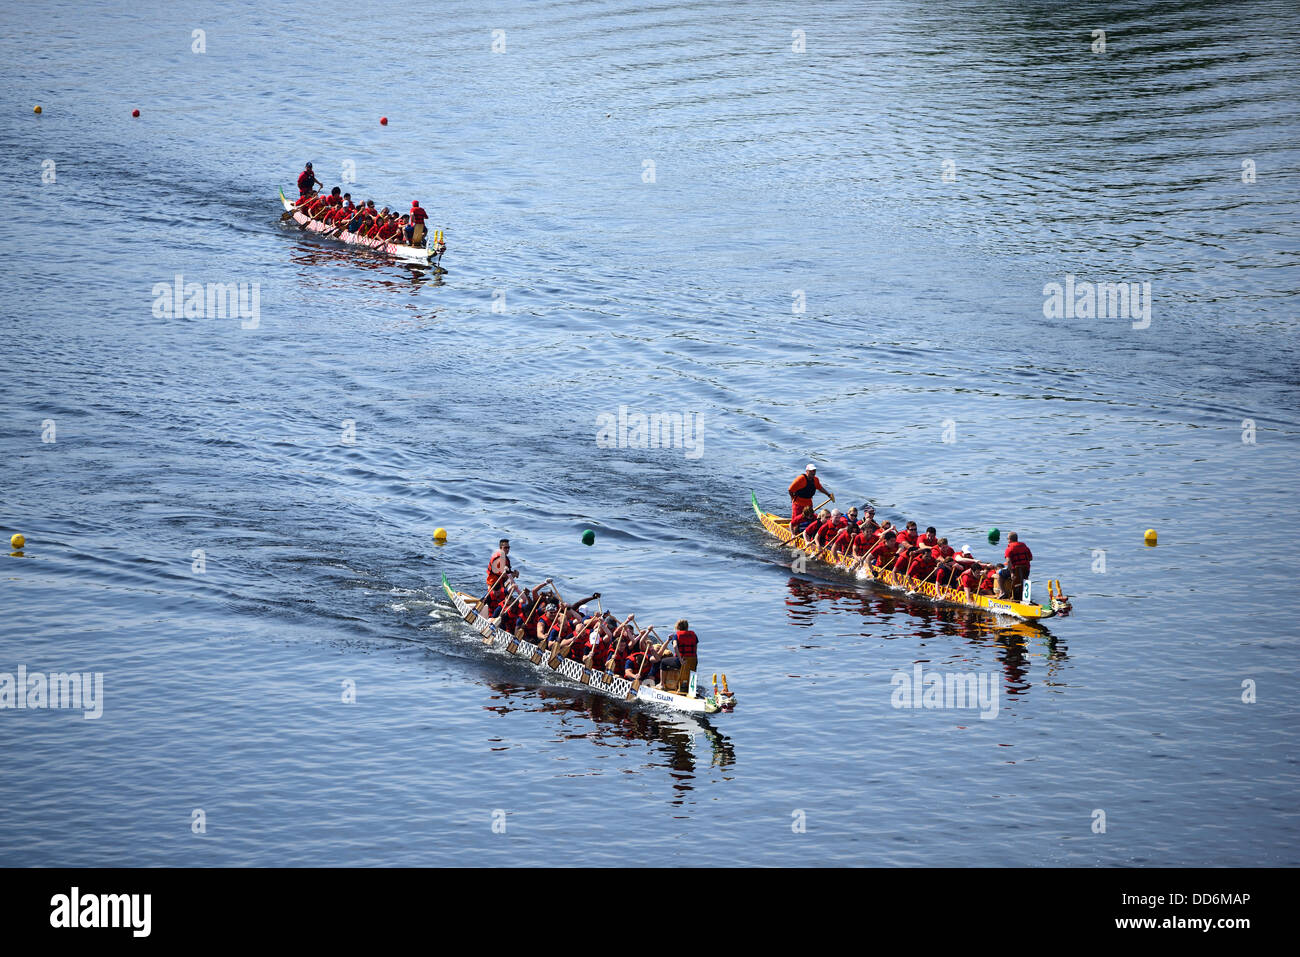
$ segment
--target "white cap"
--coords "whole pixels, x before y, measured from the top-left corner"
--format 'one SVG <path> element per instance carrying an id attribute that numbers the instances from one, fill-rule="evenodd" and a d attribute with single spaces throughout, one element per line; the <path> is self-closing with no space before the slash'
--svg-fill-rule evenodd
<path id="1" fill-rule="evenodd" d="M 962 553 L 966 555 L 970 555 L 972 554 L 970 545 L 964 545 L 962 551 Z"/>
<path id="2" fill-rule="evenodd" d="M 809 463 L 806 467 L 806 471 L 816 471 L 816 467 L 814 463 Z"/>

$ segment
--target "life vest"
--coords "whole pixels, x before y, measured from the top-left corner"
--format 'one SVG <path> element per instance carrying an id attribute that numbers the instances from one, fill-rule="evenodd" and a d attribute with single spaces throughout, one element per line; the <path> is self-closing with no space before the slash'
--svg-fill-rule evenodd
<path id="1" fill-rule="evenodd" d="M 792 498 L 799 500 L 811 500 L 817 489 L 815 478 L 810 478 L 806 473 L 800 477 L 803 479 L 803 485 L 794 492 Z"/>
<path id="2" fill-rule="evenodd" d="M 487 566 L 486 583 L 489 588 L 493 588 L 504 573 L 494 573 L 493 567 L 498 558 L 505 557 L 505 568 L 507 573 L 511 568 L 510 560 L 508 556 L 503 556 L 502 551 L 498 548 L 492 555 Z"/>
<path id="3" fill-rule="evenodd" d="M 697 657 L 698 638 L 694 632 L 689 630 L 675 632 L 678 654 L 683 657 Z"/>

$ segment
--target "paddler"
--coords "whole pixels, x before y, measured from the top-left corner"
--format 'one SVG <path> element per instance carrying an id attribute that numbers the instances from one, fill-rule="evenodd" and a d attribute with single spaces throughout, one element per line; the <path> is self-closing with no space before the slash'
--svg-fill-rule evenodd
<path id="1" fill-rule="evenodd" d="M 427 211 L 419 205 L 418 200 L 413 200 L 409 216 L 411 221 L 414 225 L 414 230 L 410 240 L 410 244 L 418 246 L 423 242 L 425 231 L 425 222 L 428 217 Z"/>
<path id="2" fill-rule="evenodd" d="M 689 687 L 689 680 L 692 672 L 698 669 L 698 636 L 690 630 L 687 619 L 679 619 L 676 624 L 674 634 L 670 640 L 675 643 L 677 656 L 680 660 L 679 688 L 684 686 Z"/>
<path id="3" fill-rule="evenodd" d="M 300 203 L 314 193 L 316 187 L 325 185 L 317 179 L 314 174 L 312 163 L 307 162 L 303 171 L 299 176 L 297 180 L 300 195 L 299 202 Z"/>
<path id="4" fill-rule="evenodd" d="M 788 490 L 792 501 L 791 520 L 796 521 L 803 511 L 803 507 L 812 507 L 812 498 L 818 491 L 829 497 L 830 501 L 835 502 L 835 496 L 824 488 L 817 477 L 815 464 L 809 463 L 806 468 L 791 484 Z"/>
<path id="5" fill-rule="evenodd" d="M 880 528 L 879 524 L 875 520 L 875 508 L 868 504 L 863 506 L 862 513 L 861 524 L 863 528 L 868 534 L 872 534 Z"/>
<path id="6" fill-rule="evenodd" d="M 486 583 L 489 590 L 488 596 L 491 600 L 498 591 L 497 586 L 501 579 L 513 571 L 509 557 L 510 547 L 509 539 L 503 537 L 499 542 L 498 548 L 492 555 L 487 566 L 486 577 Z"/>
<path id="7" fill-rule="evenodd" d="M 1023 584 L 1028 579 L 1033 556 L 1027 545 L 1019 541 L 1017 532 L 1012 532 L 1008 537 L 1008 545 L 1004 554 L 1011 573 L 1014 597 L 1015 601 L 1022 601 Z"/>
<path id="8" fill-rule="evenodd" d="M 797 535 L 802 533 L 805 528 L 817 521 L 817 518 L 810 506 L 805 506 L 802 511 L 799 517 L 790 528 L 791 532 Z"/>

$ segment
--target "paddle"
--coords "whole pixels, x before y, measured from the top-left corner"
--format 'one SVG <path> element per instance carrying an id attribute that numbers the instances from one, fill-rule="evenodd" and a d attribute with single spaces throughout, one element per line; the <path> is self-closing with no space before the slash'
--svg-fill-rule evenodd
<path id="1" fill-rule="evenodd" d="M 548 666 L 553 670 L 557 670 L 560 657 L 560 649 L 564 642 L 562 639 L 562 628 L 561 633 L 557 635 L 551 657 L 548 662 Z M 597 619 L 593 617 L 584 622 L 580 628 L 576 630 L 569 640 L 569 647 L 572 648 L 573 644 L 587 631 L 594 625 Z"/>
<path id="2" fill-rule="evenodd" d="M 642 652 L 643 658 L 635 680 L 626 696 L 626 700 L 631 701 L 637 697 L 640 687 L 645 668 L 650 658 L 650 650 Z M 643 631 L 639 637 L 643 638 L 653 632 L 653 625 L 651 627 Z"/>
<path id="3" fill-rule="evenodd" d="M 533 601 L 532 606 L 520 627 L 527 633 L 527 627 L 537 613 L 541 606 L 538 600 L 540 590 L 543 585 L 549 585 L 552 580 L 548 578 L 540 585 L 533 589 Z"/>
<path id="4" fill-rule="evenodd" d="M 628 628 L 629 623 L 634 623 L 634 615 L 630 614 L 625 620 L 615 631 L 612 640 L 616 639 L 612 653 L 607 656 L 605 665 L 604 682 L 607 686 L 612 682 L 614 675 L 614 665 L 624 644 L 624 630 Z"/>
<path id="5" fill-rule="evenodd" d="M 517 578 L 517 571 L 508 565 L 506 569 L 498 575 L 496 579 L 489 584 L 487 594 L 481 599 L 475 599 L 475 607 L 478 608 L 489 601 L 493 592 L 497 590 L 503 579 L 510 578 L 513 572 L 513 577 Z M 506 582 L 507 585 L 511 583 Z"/>
<path id="6" fill-rule="evenodd" d="M 534 633 L 533 640 L 536 649 L 530 657 L 532 664 L 540 664 L 542 657 L 542 652 L 546 650 L 549 645 L 548 635 L 553 623 L 548 625 L 545 636 L 537 637 Z M 546 585 L 556 597 L 558 601 L 555 618 L 561 618 L 564 613 L 565 606 L 561 597 L 549 578 Z M 540 619 L 537 624 L 541 625 Z"/>
<path id="7" fill-rule="evenodd" d="M 920 583 L 913 591 L 915 592 L 919 592 L 920 588 L 929 582 L 930 578 L 938 571 L 938 564 L 936 563 L 934 567 L 928 575 Z"/>
<path id="8" fill-rule="evenodd" d="M 587 656 L 584 657 L 583 663 L 585 667 L 591 668 L 599 642 L 593 645 Z M 610 634 L 607 640 L 612 644 L 616 635 L 623 626 L 621 623 Z M 600 618 L 602 625 L 604 620 L 602 611 Z M 629 615 L 627 620 L 622 624 L 624 624 L 633 617 Z M 606 656 L 606 665 L 610 656 Z M 605 667 L 601 670 L 607 670 Z"/>
<path id="9" fill-rule="evenodd" d="M 499 627 L 499 622 L 505 615 L 508 612 L 518 604 L 523 597 L 530 592 L 526 589 L 520 589 L 511 601 L 503 606 L 500 612 L 496 617 L 488 620 Z M 490 644 L 495 639 L 490 637 L 484 637 L 484 644 Z M 517 588 L 517 581 L 513 583 Z"/>
<path id="10" fill-rule="evenodd" d="M 853 564 L 849 567 L 849 571 L 856 571 L 857 567 L 862 564 L 867 562 L 870 557 L 884 542 L 884 538 L 882 534 L 877 540 L 875 544 L 859 559 L 855 560 Z M 869 564 L 865 566 L 869 577 L 873 577 Z"/>

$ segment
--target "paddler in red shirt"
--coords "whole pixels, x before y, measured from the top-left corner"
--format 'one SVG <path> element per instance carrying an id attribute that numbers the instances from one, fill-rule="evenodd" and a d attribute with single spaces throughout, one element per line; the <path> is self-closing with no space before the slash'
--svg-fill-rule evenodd
<path id="1" fill-rule="evenodd" d="M 504 591 L 499 585 L 503 577 L 507 576 L 512 572 L 512 568 L 509 557 L 510 543 L 508 539 L 504 538 L 499 541 L 499 547 L 492 555 L 487 566 L 486 577 L 486 584 L 488 588 L 488 599 L 497 601 Z"/>
<path id="2" fill-rule="evenodd" d="M 829 497 L 830 501 L 835 502 L 835 496 L 824 488 L 817 477 L 815 464 L 809 463 L 806 468 L 791 484 L 788 489 L 792 502 L 791 518 L 792 522 L 800 515 L 805 506 L 812 507 L 812 498 L 818 491 Z"/>
<path id="3" fill-rule="evenodd" d="M 803 508 L 798 519 L 791 528 L 792 533 L 797 534 L 801 533 L 806 527 L 816 521 L 816 517 L 810 505 Z"/>
<path id="4" fill-rule="evenodd" d="M 1008 545 L 1004 554 L 1011 572 L 1014 597 L 1017 602 L 1022 599 L 1024 581 L 1028 579 L 1033 556 L 1028 546 L 1019 541 L 1017 532 L 1012 532 L 1008 537 Z"/>
<path id="5" fill-rule="evenodd" d="M 421 207 L 417 200 L 413 200 L 409 215 L 411 220 L 415 227 L 414 233 L 411 239 L 411 244 L 418 246 L 423 240 L 425 233 L 425 223 L 428 217 L 427 211 Z"/>
<path id="6" fill-rule="evenodd" d="M 310 195 L 314 193 L 314 188 L 323 185 L 315 176 L 313 170 L 312 163 L 309 162 L 305 164 L 305 170 L 298 176 L 297 183 L 300 193 L 299 200 L 299 204 Z"/>
<path id="7" fill-rule="evenodd" d="M 697 670 L 698 662 L 698 638 L 694 632 L 690 630 L 686 619 L 677 620 L 674 634 L 670 640 L 676 644 L 676 655 L 680 662 L 680 669 L 678 679 L 678 689 L 683 689 L 689 687 L 689 680 L 692 673 Z M 664 666 L 671 668 L 669 662 L 664 662 Z"/>
<path id="8" fill-rule="evenodd" d="M 848 524 L 839 528 L 836 534 L 829 542 L 830 549 L 838 555 L 846 555 L 857 533 L 856 524 Z"/>
<path id="9" fill-rule="evenodd" d="M 866 565 L 870 574 L 870 565 L 875 565 L 882 569 L 889 568 L 895 562 L 897 553 L 896 533 L 892 529 L 884 532 L 883 537 L 883 544 L 878 545 Z"/>
<path id="10" fill-rule="evenodd" d="M 850 556 L 857 561 L 870 552 L 875 543 L 874 537 L 863 524 L 853 535 L 850 544 Z"/>
<path id="11" fill-rule="evenodd" d="M 864 530 L 869 534 L 875 533 L 881 526 L 874 519 L 875 511 L 874 506 L 864 505 L 862 512 L 861 524 Z"/>

